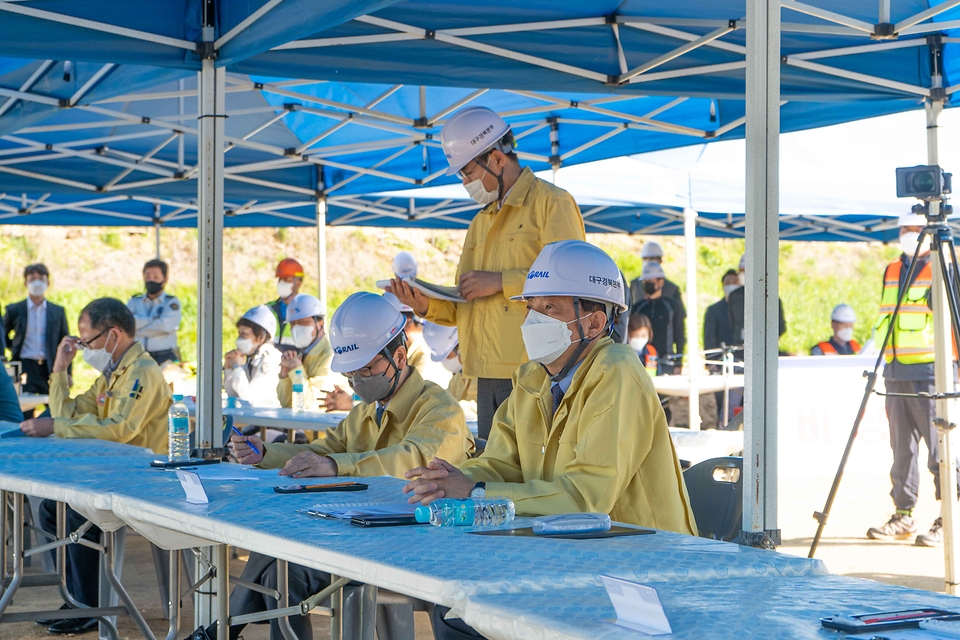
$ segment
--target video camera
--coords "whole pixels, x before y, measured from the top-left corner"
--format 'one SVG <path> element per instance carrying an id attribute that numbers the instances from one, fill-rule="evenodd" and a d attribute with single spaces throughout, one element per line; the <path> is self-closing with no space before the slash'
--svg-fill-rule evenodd
<path id="1" fill-rule="evenodd" d="M 952 174 L 944 172 L 940 166 L 936 165 L 905 167 L 896 169 L 897 198 L 916 198 L 927 201 L 936 200 L 942 200 L 944 195 L 952 194 Z"/>

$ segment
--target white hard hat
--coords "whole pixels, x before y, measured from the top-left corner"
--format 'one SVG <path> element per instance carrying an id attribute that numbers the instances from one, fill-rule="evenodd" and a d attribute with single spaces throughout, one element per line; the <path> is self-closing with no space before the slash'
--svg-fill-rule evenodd
<path id="1" fill-rule="evenodd" d="M 305 294 L 297 294 L 291 302 L 287 304 L 286 315 L 286 321 L 287 323 L 306 318 L 319 316 L 321 317 L 325 316 L 325 312 L 321 305 L 320 300 L 311 295 Z"/>
<path id="2" fill-rule="evenodd" d="M 898 223 L 898 227 L 915 226 L 923 227 L 927 225 L 927 220 L 925 216 L 913 213 L 899 215 Z"/>
<path id="3" fill-rule="evenodd" d="M 430 322 L 423 322 L 422 338 L 431 352 L 431 360 L 435 362 L 440 362 L 446 359 L 458 344 L 458 331 L 456 326 L 446 326 Z"/>
<path id="4" fill-rule="evenodd" d="M 619 269 L 613 260 L 602 250 L 586 242 L 577 240 L 567 240 L 551 243 L 544 247 L 529 270 L 522 295 L 510 298 L 516 300 L 545 296 L 559 296 L 581 298 L 615 305 L 622 311 L 626 310 L 623 280 Z"/>
<path id="5" fill-rule="evenodd" d="M 366 292 L 359 292 L 353 294 L 346 299 L 332 316 L 330 324 L 330 340 L 334 353 L 330 366 L 331 370 L 336 373 L 350 372 L 364 367 L 402 331 L 406 321 L 402 314 L 390 303 L 381 296 Z"/>
<path id="6" fill-rule="evenodd" d="M 413 309 L 399 300 L 396 295 L 391 292 L 383 292 L 382 297 L 390 302 L 396 309 L 402 313 L 413 313 Z"/>
<path id="7" fill-rule="evenodd" d="M 641 250 L 641 259 L 654 258 L 663 258 L 663 248 L 656 242 L 651 241 L 644 244 Z"/>
<path id="8" fill-rule="evenodd" d="M 506 122 L 492 110 L 485 107 L 476 106 L 462 109 L 449 118 L 441 130 L 441 144 L 449 166 L 446 172 L 447 176 L 454 175 L 475 158 L 498 145 L 501 139 L 510 129 Z M 508 149 L 500 148 L 504 153 L 512 151 L 512 147 Z"/>
<path id="9" fill-rule="evenodd" d="M 241 318 L 247 320 L 261 327 L 269 333 L 271 339 L 276 336 L 277 330 L 277 319 L 273 312 L 266 305 L 260 305 L 247 311 Z"/>
<path id="10" fill-rule="evenodd" d="M 641 276 L 641 280 L 654 280 L 660 278 L 665 278 L 664 272 L 660 264 L 653 262 L 648 262 L 643 265 Z"/>
<path id="11" fill-rule="evenodd" d="M 745 254 L 743 254 L 740 259 L 739 264 L 739 270 L 744 271 L 745 271 L 746 262 L 746 258 Z"/>
<path id="12" fill-rule="evenodd" d="M 854 310 L 850 305 L 844 304 L 840 304 L 833 309 L 831 316 L 831 321 L 841 322 L 842 323 L 852 323 L 856 322 L 856 315 Z"/>
<path id="13" fill-rule="evenodd" d="M 392 265 L 395 275 L 400 278 L 413 278 L 417 276 L 418 267 L 415 257 L 409 251 L 401 251 L 394 258 Z"/>

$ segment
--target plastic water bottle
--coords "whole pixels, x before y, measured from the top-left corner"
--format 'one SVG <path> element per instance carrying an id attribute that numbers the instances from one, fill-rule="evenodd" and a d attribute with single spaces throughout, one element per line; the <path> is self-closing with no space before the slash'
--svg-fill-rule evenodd
<path id="1" fill-rule="evenodd" d="M 512 501 L 505 499 L 452 499 L 444 498 L 433 501 L 430 505 L 419 505 L 415 511 L 416 521 L 422 523 L 429 523 L 435 526 L 496 526 L 512 522 L 515 517 L 515 507 Z"/>
<path id="2" fill-rule="evenodd" d="M 300 413 L 304 411 L 304 371 L 299 367 L 291 373 L 292 387 L 292 410 L 296 413 Z"/>
<path id="3" fill-rule="evenodd" d="M 183 401 L 183 395 L 178 394 L 173 396 L 174 401 L 168 412 L 168 461 L 173 462 L 189 460 L 189 412 Z"/>

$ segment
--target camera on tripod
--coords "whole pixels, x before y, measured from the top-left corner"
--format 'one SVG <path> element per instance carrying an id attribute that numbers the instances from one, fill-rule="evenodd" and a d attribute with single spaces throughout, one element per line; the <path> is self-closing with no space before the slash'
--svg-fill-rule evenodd
<path id="1" fill-rule="evenodd" d="M 940 200 L 945 195 L 952 193 L 952 174 L 944 172 L 940 166 L 937 165 L 906 167 L 896 169 L 897 198 L 916 198 L 927 201 Z"/>

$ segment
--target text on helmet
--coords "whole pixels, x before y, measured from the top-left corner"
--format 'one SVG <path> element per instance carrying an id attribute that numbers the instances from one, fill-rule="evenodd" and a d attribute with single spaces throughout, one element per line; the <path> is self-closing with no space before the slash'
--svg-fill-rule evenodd
<path id="1" fill-rule="evenodd" d="M 549 271 L 530 271 L 527 277 L 528 280 L 532 279 L 545 278 L 549 278 Z"/>
<path id="2" fill-rule="evenodd" d="M 475 145 L 479 142 L 494 129 L 494 125 L 491 124 L 481 132 L 474 138 L 470 142 L 471 145 Z"/>
<path id="3" fill-rule="evenodd" d="M 336 354 L 341 355 L 350 352 L 358 350 L 359 348 L 357 344 L 351 344 L 353 345 L 348 345 L 341 347 L 335 347 L 334 350 Z"/>
<path id="4" fill-rule="evenodd" d="M 611 286 L 615 288 L 620 288 L 621 284 L 618 278 L 616 280 L 601 276 L 589 276 L 588 281 L 593 284 L 598 284 L 602 286 Z"/>

